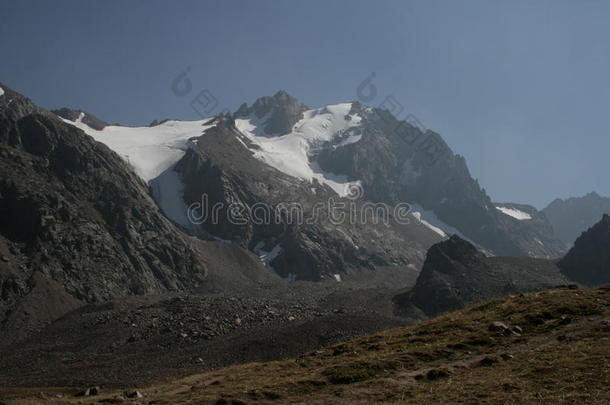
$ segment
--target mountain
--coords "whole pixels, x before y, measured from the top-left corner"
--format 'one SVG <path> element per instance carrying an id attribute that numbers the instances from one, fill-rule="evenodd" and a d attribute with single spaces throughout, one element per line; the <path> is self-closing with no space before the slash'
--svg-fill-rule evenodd
<path id="1" fill-rule="evenodd" d="M 463 308 L 474 303 L 510 294 L 546 289 L 569 282 L 562 274 L 553 261 L 524 257 L 487 257 L 468 242 L 454 235 L 449 239 L 431 247 L 427 254 L 426 260 L 413 289 L 395 298 L 400 311 L 408 311 L 411 304 L 422 310 L 428 316 L 436 316 L 443 313 Z"/>
<path id="2" fill-rule="evenodd" d="M 592 286 L 597 286 L 610 283 L 610 215 L 604 214 L 601 220 L 584 232 L 577 238 L 573 248 L 559 261 L 558 265 L 566 276 L 585 285 Z"/>
<path id="3" fill-rule="evenodd" d="M 588 275 L 589 269 L 576 270 L 576 264 L 559 268 L 554 261 L 529 256 L 556 257 L 562 249 L 544 216 L 525 204 L 493 203 L 468 172 L 464 159 L 450 151 L 440 136 L 410 123 L 396 121 L 385 111 L 351 102 L 310 109 L 283 91 L 239 108 L 237 112 L 194 121 L 165 120 L 146 127 L 111 126 L 81 110 L 61 109 L 50 113 L 7 87 L 0 89 L 0 386 L 58 386 L 144 384 L 249 361 L 279 360 L 369 333 L 410 324 L 490 298 L 566 284 L 573 275 Z M 583 239 L 567 257 L 595 256 L 603 265 L 604 228 Z M 351 382 L 351 370 L 340 369 L 329 381 Z M 488 256 L 509 251 L 520 257 Z"/>
<path id="4" fill-rule="evenodd" d="M 65 314 L 87 303 L 102 302 L 115 297 L 177 291 L 197 291 L 221 287 L 226 288 L 250 278 L 263 280 L 268 275 L 255 257 L 235 246 L 227 247 L 224 252 L 180 232 L 161 212 L 150 195 L 148 186 L 121 157 L 74 126 L 67 124 L 55 115 L 36 106 L 28 99 L 2 85 L 3 92 L 0 96 L 0 258 L 0 331 L 2 346 L 25 336 Z M 219 263 L 226 274 L 218 274 Z M 231 272 L 233 279 L 225 282 Z M 250 272 L 250 276 L 238 275 Z"/>
<path id="5" fill-rule="evenodd" d="M 274 95 L 260 98 L 251 106 L 244 104 L 235 113 L 196 121 L 167 121 L 151 127 L 106 126 L 100 131 L 86 124 L 86 115 L 64 120 L 80 128 L 124 157 L 151 188 L 155 199 L 167 217 L 186 231 L 201 238 L 229 240 L 256 253 L 270 270 L 289 280 L 362 280 L 386 272 L 408 278 L 422 266 L 426 251 L 433 244 L 456 233 L 494 254 L 558 257 L 566 251 L 541 219 L 517 221 L 496 209 L 485 192 L 471 176 L 462 157 L 454 154 L 438 134 L 422 130 L 412 123 L 397 120 L 385 110 L 370 108 L 355 102 L 310 109 L 282 90 Z"/>
<path id="6" fill-rule="evenodd" d="M 383 205 L 366 204 L 358 181 L 348 181 L 344 176 L 323 172 L 310 159 L 309 150 L 316 145 L 333 140 L 353 125 L 345 118 L 351 106 L 347 104 L 310 110 L 284 92 L 279 92 L 272 97 L 262 97 L 250 107 L 243 105 L 234 116 L 222 116 L 191 122 L 168 121 L 153 127 L 134 128 L 109 126 L 100 131 L 88 127 L 83 120 L 69 121 L 122 155 L 151 187 L 153 195 L 165 214 L 185 231 L 202 238 L 231 241 L 258 254 L 269 270 L 289 280 L 363 280 L 386 272 L 390 280 L 411 278 L 423 262 L 426 249 L 446 236 L 436 228 L 412 215 L 405 204 Z M 300 131 L 283 136 L 264 131 L 284 131 L 299 121 Z"/>
<path id="7" fill-rule="evenodd" d="M 70 388 L 60 387 L 0 388 L 0 396 L 13 405 L 99 403 L 215 404 L 288 403 L 334 404 L 404 403 L 409 404 L 441 403 L 446 404 L 469 403 L 569 403 L 608 404 L 608 360 L 610 353 L 607 341 L 610 330 L 610 288 L 587 290 L 558 289 L 496 299 L 413 326 L 398 328 L 342 342 L 281 361 L 252 363 L 213 370 L 181 378 L 144 385 L 136 385 L 126 377 L 118 386 L 97 388 L 93 395 L 82 397 L 86 386 Z"/>
<path id="8" fill-rule="evenodd" d="M 603 214 L 610 214 L 610 198 L 601 196 L 595 192 L 593 192 L 581 197 L 573 197 L 566 199 L 557 199 L 552 202 L 545 208 L 542 211 L 551 223 L 557 236 L 565 242 L 566 246 L 572 246 L 580 234 L 596 223 Z"/>

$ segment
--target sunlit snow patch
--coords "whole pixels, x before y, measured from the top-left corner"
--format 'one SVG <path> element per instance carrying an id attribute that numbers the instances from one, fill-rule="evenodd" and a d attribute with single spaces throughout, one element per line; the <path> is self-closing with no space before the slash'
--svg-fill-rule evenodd
<path id="1" fill-rule="evenodd" d="M 168 121 L 153 127 L 141 127 L 107 126 L 101 130 L 93 129 L 84 123 L 85 114 L 81 113 L 78 119 L 74 121 L 63 119 L 64 121 L 81 129 L 96 140 L 106 145 L 118 154 L 132 166 L 137 174 L 150 185 L 155 199 L 167 217 L 191 231 L 196 231 L 196 227 L 187 217 L 187 207 L 183 199 L 183 192 L 184 186 L 178 173 L 173 170 L 174 165 L 183 157 L 191 143 L 190 139 L 201 136 L 206 130 L 213 126 L 208 124 L 212 119 L 193 121 Z"/>
<path id="2" fill-rule="evenodd" d="M 74 121 L 63 119 L 64 121 L 81 129 L 96 140 L 107 145 L 111 149 L 117 153 L 133 166 L 137 174 L 147 182 L 153 179 L 175 164 L 185 153 L 189 145 L 189 139 L 201 136 L 205 130 L 209 129 L 212 125 L 207 125 L 212 119 L 207 119 L 195 121 L 176 121 L 170 120 L 153 127 L 143 127 L 107 126 L 101 130 L 96 130 L 83 123 L 84 114 L 82 112 L 78 119 Z"/>
<path id="3" fill-rule="evenodd" d="M 284 173 L 288 175 L 310 181 L 317 179 L 320 183 L 328 185 L 341 196 L 346 196 L 350 185 L 360 183 L 357 181 L 349 182 L 346 176 L 334 174 L 322 171 L 316 163 L 309 160 L 310 152 L 321 145 L 333 139 L 347 130 L 360 124 L 362 118 L 356 114 L 349 114 L 352 107 L 352 103 L 344 103 L 311 110 L 305 111 L 303 118 L 295 124 L 291 133 L 279 136 L 270 136 L 263 131 L 264 123 L 266 118 L 259 119 L 252 117 L 235 120 L 237 128 L 254 144 L 259 147 L 253 151 L 255 157 Z M 361 137 L 348 137 L 349 143 L 357 142 Z"/>
<path id="4" fill-rule="evenodd" d="M 4 89 L 3 91 L 2 87 L 0 87 L 0 95 L 1 97 L 4 93 Z"/>
<path id="5" fill-rule="evenodd" d="M 531 215 L 527 213 L 513 208 L 498 206 L 496 206 L 496 208 L 505 214 L 510 216 L 518 220 L 528 220 L 532 219 Z"/>

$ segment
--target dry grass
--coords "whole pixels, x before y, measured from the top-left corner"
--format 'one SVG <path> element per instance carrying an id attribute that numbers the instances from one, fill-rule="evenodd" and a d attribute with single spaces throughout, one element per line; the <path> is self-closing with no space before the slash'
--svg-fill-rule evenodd
<path id="1" fill-rule="evenodd" d="M 409 327 L 391 330 L 305 354 L 295 360 L 239 365 L 144 388 L 146 397 L 138 400 L 120 399 L 121 391 L 104 391 L 96 397 L 73 397 L 75 390 L 47 389 L 0 390 L 0 396 L 8 404 L 142 403 L 171 404 L 357 404 L 376 403 L 399 404 L 405 403 L 526 404 L 535 403 L 610 404 L 610 332 L 602 327 L 602 321 L 610 318 L 610 287 L 587 290 L 556 289 L 543 292 L 494 300 Z M 500 321 L 511 326 L 519 325 L 524 331 L 520 336 L 492 331 L 487 327 L 494 321 Z"/>

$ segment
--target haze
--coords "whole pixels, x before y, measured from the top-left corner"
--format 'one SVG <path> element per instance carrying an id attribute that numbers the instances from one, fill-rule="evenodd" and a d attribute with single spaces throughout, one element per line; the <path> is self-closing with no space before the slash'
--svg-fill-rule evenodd
<path id="1" fill-rule="evenodd" d="M 160 118 L 197 119 L 187 99 L 171 92 L 171 81 L 188 67 L 195 90 L 208 89 L 219 102 L 218 111 L 237 108 L 241 104 L 283 89 L 312 107 L 358 99 L 356 88 L 373 71 L 378 95 L 370 104 L 376 106 L 391 94 L 426 127 L 441 133 L 455 152 L 465 156 L 472 173 L 495 201 L 529 203 L 541 208 L 556 197 L 578 196 L 594 190 L 605 195 L 610 195 L 607 120 L 610 103 L 610 3 L 599 1 L 521 1 L 501 2 L 479 1 L 323 1 L 291 2 L 269 1 L 176 2 L 136 1 L 86 2 L 68 1 L 0 1 L 0 81 L 31 98 L 45 108 L 71 107 L 84 109 L 109 122 L 141 126 Z"/>

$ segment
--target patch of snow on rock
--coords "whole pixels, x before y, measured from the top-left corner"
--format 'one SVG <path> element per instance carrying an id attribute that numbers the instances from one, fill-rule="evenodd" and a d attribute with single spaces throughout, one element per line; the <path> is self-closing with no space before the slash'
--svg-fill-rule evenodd
<path id="1" fill-rule="evenodd" d="M 518 220 L 528 220 L 532 219 L 531 215 L 527 213 L 513 208 L 498 206 L 496 206 L 496 210 L 497 209 L 505 214 L 514 218 Z"/>

